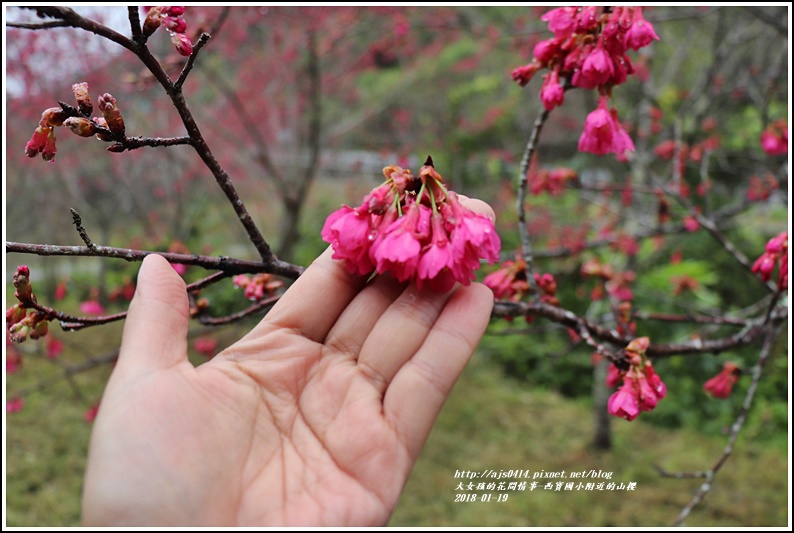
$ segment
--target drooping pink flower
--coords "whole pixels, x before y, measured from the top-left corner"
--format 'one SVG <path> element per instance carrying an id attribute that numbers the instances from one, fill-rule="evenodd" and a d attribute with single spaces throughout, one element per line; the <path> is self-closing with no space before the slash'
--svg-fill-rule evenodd
<path id="1" fill-rule="evenodd" d="M 615 66 L 611 56 L 603 47 L 602 43 L 600 42 L 586 58 L 582 65 L 580 75 L 575 77 L 572 81 L 575 86 L 591 89 L 604 84 L 611 80 L 615 72 Z"/>
<path id="2" fill-rule="evenodd" d="M 545 77 L 543 85 L 540 94 L 543 105 L 546 110 L 552 110 L 554 107 L 562 105 L 564 100 L 564 90 L 559 82 L 558 71 L 553 71 Z"/>
<path id="3" fill-rule="evenodd" d="M 535 61 L 526 65 L 514 69 L 511 74 L 513 80 L 517 82 L 522 87 L 527 85 L 538 71 L 541 69 L 541 65 Z"/>
<path id="4" fill-rule="evenodd" d="M 388 228 L 378 236 L 370 249 L 370 258 L 376 266 L 376 270 L 380 273 L 391 272 L 398 281 L 406 281 L 414 277 L 419 260 L 419 256 L 422 246 L 417 237 L 417 225 L 419 221 L 420 206 L 413 202 L 408 207 L 407 213 L 393 222 Z"/>
<path id="5" fill-rule="evenodd" d="M 601 155 L 612 153 L 616 154 L 619 159 L 635 149 L 633 142 L 628 134 L 619 122 L 616 109 L 607 110 L 607 97 L 601 96 L 597 109 L 590 113 L 585 122 L 585 127 L 580 137 L 578 147 L 579 151 L 593 153 Z"/>
<path id="6" fill-rule="evenodd" d="M 601 155 L 612 152 L 613 143 L 615 135 L 612 119 L 608 110 L 606 97 L 600 97 L 598 107 L 588 115 L 585 122 L 584 129 L 580 137 L 578 145 L 578 150 L 582 152 L 588 152 Z"/>
<path id="7" fill-rule="evenodd" d="M 347 269 L 352 273 L 362 275 L 370 273 L 374 268 L 374 264 L 370 258 L 369 253 L 372 242 L 372 235 L 375 230 L 370 226 L 371 216 L 362 210 L 355 210 L 347 206 L 343 207 L 328 217 L 321 232 L 322 239 L 333 245 L 334 253 L 332 258 L 344 260 Z"/>
<path id="8" fill-rule="evenodd" d="M 400 281 L 416 280 L 419 288 L 427 287 L 434 291 L 448 291 L 456 281 L 468 285 L 475 278 L 473 273 L 482 258 L 492 263 L 498 259 L 500 241 L 492 222 L 486 217 L 477 214 L 460 205 L 455 193 L 445 187 L 442 176 L 432 167 L 432 161 L 430 157 L 417 176 L 395 165 L 384 168 L 386 182 L 369 193 L 356 210 L 346 206 L 331 214 L 326 221 L 321 234 L 325 241 L 331 243 L 334 251 L 333 258 L 343 260 L 349 272 L 361 275 L 389 273 Z"/>
<path id="9" fill-rule="evenodd" d="M 642 7 L 634 7 L 634 19 L 625 36 L 625 46 L 636 51 L 643 47 L 647 46 L 655 40 L 660 40 L 651 23 L 646 20 L 642 14 Z"/>
<path id="10" fill-rule="evenodd" d="M 437 292 L 445 292 L 453 287 L 455 280 L 450 271 L 454 264 L 452 249 L 444 224 L 443 218 L 439 211 L 432 215 L 431 223 L 432 227 L 432 238 L 431 243 L 423 248 L 417 267 L 417 285 L 421 289 L 423 283 L 437 277 L 446 269 L 447 273 L 443 277 L 442 287 L 448 285 L 447 289 L 442 289 Z"/>
<path id="11" fill-rule="evenodd" d="M 762 148 L 768 155 L 776 156 L 777 155 L 786 155 L 788 152 L 788 131 L 786 119 L 781 119 L 770 124 L 761 134 L 760 141 Z"/>
<path id="12" fill-rule="evenodd" d="M 629 421 L 636 419 L 640 412 L 640 406 L 637 392 L 637 385 L 634 379 L 624 379 L 624 384 L 620 389 L 611 395 L 608 401 L 608 412 L 614 416 L 624 418 Z"/>
<path id="13" fill-rule="evenodd" d="M 716 398 L 725 399 L 731 394 L 733 387 L 738 380 L 741 374 L 741 370 L 737 364 L 733 362 L 725 362 L 721 372 L 704 383 L 704 391 Z"/>
<path id="14" fill-rule="evenodd" d="M 764 252 L 754 263 L 752 267 L 752 272 L 758 274 L 763 281 L 769 281 L 777 263 L 780 267 L 778 281 L 778 289 L 783 290 L 788 290 L 788 231 L 786 230 L 771 239 L 767 244 Z"/>
<path id="15" fill-rule="evenodd" d="M 557 38 L 565 38 L 569 36 L 573 33 L 575 26 L 575 17 L 579 7 L 561 7 L 552 10 L 541 16 L 541 20 L 548 23 L 549 30 L 553 32 Z"/>

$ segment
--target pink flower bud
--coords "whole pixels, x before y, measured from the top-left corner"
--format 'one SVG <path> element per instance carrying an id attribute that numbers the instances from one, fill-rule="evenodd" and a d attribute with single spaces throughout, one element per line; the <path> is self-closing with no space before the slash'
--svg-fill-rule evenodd
<path id="1" fill-rule="evenodd" d="M 73 84 L 72 89 L 73 93 L 77 102 L 80 113 L 87 117 L 91 115 L 93 111 L 93 106 L 91 102 L 87 82 Z"/>
<path id="2" fill-rule="evenodd" d="M 82 137 L 90 137 L 94 135 L 96 131 L 96 126 L 91 120 L 81 117 L 70 117 L 64 121 L 64 125 L 73 133 Z"/>
<path id="3" fill-rule="evenodd" d="M 50 128 L 62 125 L 64 120 L 69 116 L 64 110 L 59 107 L 53 107 L 45 110 L 42 114 L 39 125 L 43 128 Z"/>
<path id="4" fill-rule="evenodd" d="M 53 162 L 57 151 L 56 146 L 56 139 L 53 128 L 51 128 L 46 141 L 44 148 L 42 152 L 42 158 L 46 161 Z"/>
<path id="5" fill-rule="evenodd" d="M 168 6 L 166 11 L 168 15 L 172 16 L 173 17 L 177 17 L 183 15 L 185 12 L 185 7 L 183 6 Z"/>
<path id="6" fill-rule="evenodd" d="M 149 9 L 143 24 L 143 34 L 147 37 L 151 36 L 157 29 L 160 26 L 162 14 L 165 6 L 156 6 Z"/>
<path id="7" fill-rule="evenodd" d="M 178 18 L 170 16 L 166 16 L 162 18 L 162 23 L 165 28 L 171 32 L 178 33 L 185 33 L 187 26 L 186 21 L 182 18 Z"/>
<path id="8" fill-rule="evenodd" d="M 33 298 L 32 287 L 30 283 L 30 269 L 25 265 L 19 265 L 13 276 L 13 284 L 16 289 L 14 295 L 20 302 L 25 302 L 29 301 Z"/>
<path id="9" fill-rule="evenodd" d="M 527 85 L 535 74 L 541 69 L 541 65 L 535 61 L 531 63 L 517 68 L 512 71 L 512 79 L 518 83 L 522 87 Z"/>
<path id="10" fill-rule="evenodd" d="M 185 34 L 181 33 L 171 33 L 171 42 L 175 47 L 178 53 L 183 56 L 190 56 L 193 51 L 193 45 L 191 41 Z"/>
<path id="11" fill-rule="evenodd" d="M 52 128 L 50 127 L 44 127 L 38 126 L 34 132 L 31 138 L 25 146 L 25 152 L 28 157 L 34 157 L 43 151 L 46 145 L 48 136 Z"/>
<path id="12" fill-rule="evenodd" d="M 30 332 L 30 339 L 36 340 L 47 335 L 48 331 L 48 322 L 45 320 L 39 320 L 35 325 Z"/>
<path id="13" fill-rule="evenodd" d="M 116 104 L 116 99 L 108 93 L 105 93 L 98 98 L 98 105 L 107 124 L 108 129 L 117 134 L 124 135 L 125 131 L 125 125 L 121 114 Z"/>

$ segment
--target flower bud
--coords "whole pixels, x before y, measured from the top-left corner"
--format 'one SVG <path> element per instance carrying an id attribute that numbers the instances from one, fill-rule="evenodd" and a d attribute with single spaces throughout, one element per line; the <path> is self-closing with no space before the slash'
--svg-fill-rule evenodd
<path id="1" fill-rule="evenodd" d="M 87 82 L 73 84 L 72 89 L 73 93 L 77 102 L 79 111 L 85 116 L 90 116 L 93 111 L 93 106 L 90 99 Z"/>
<path id="2" fill-rule="evenodd" d="M 185 34 L 181 33 L 171 33 L 171 41 L 174 45 L 176 49 L 179 54 L 186 57 L 191 55 L 193 51 L 193 45 L 191 41 Z"/>
<path id="3" fill-rule="evenodd" d="M 108 146 L 107 151 L 114 153 L 120 153 L 125 151 L 126 149 L 124 145 L 120 143 L 115 143 L 109 147 Z"/>
<path id="4" fill-rule="evenodd" d="M 172 32 L 179 33 L 185 33 L 187 26 L 186 21 L 182 18 L 178 18 L 170 16 L 166 16 L 162 18 L 162 23 L 164 27 L 168 30 Z"/>
<path id="5" fill-rule="evenodd" d="M 143 34 L 147 37 L 151 36 L 157 29 L 161 23 L 162 12 L 165 6 L 157 6 L 151 8 L 148 12 L 143 24 Z"/>
<path id="6" fill-rule="evenodd" d="M 125 131 L 125 125 L 121 114 L 116 104 L 116 99 L 107 92 L 99 97 L 98 104 L 103 116 L 107 123 L 107 127 L 114 133 L 124 135 Z"/>
<path id="7" fill-rule="evenodd" d="M 9 327 L 20 322 L 25 318 L 27 310 L 19 304 L 16 304 L 8 309 L 7 308 L 6 315 L 7 327 Z"/>
<path id="8" fill-rule="evenodd" d="M 46 320 L 38 321 L 29 334 L 31 339 L 35 340 L 47 335 L 48 331 L 48 323 Z"/>
<path id="9" fill-rule="evenodd" d="M 13 277 L 13 283 L 16 290 L 14 294 L 17 299 L 21 302 L 32 300 L 32 287 L 29 279 L 30 273 L 29 268 L 25 265 L 19 265 Z"/>
<path id="10" fill-rule="evenodd" d="M 53 107 L 45 110 L 42 114 L 40 122 L 40 126 L 43 128 L 58 126 L 62 125 L 64 120 L 68 117 L 67 113 L 59 107 Z"/>
<path id="11" fill-rule="evenodd" d="M 177 17 L 183 15 L 185 12 L 185 7 L 183 6 L 168 6 L 166 11 L 168 15 L 172 16 L 173 17 Z"/>
<path id="12" fill-rule="evenodd" d="M 73 133 L 82 137 L 90 137 L 94 135 L 96 131 L 96 126 L 91 120 L 81 117 L 70 117 L 64 121 L 64 125 Z"/>
<path id="13" fill-rule="evenodd" d="M 56 154 L 56 138 L 54 132 L 54 128 L 50 128 L 42 154 L 42 158 L 46 161 L 53 162 Z"/>
<path id="14" fill-rule="evenodd" d="M 28 157 L 34 157 L 43 151 L 47 141 L 48 134 L 51 129 L 52 128 L 39 126 L 34 132 L 31 138 L 27 143 L 25 148 L 25 152 Z"/>

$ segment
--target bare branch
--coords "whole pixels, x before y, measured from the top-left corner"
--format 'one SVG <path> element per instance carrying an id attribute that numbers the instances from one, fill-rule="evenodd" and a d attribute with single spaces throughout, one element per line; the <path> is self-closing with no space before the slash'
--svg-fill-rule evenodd
<path id="1" fill-rule="evenodd" d="M 765 337 L 758 361 L 752 370 L 752 380 L 744 399 L 740 412 L 731 427 L 729 440 L 721 455 L 711 469 L 705 472 L 705 476 L 706 480 L 700 487 L 691 500 L 678 515 L 673 525 L 680 526 L 693 510 L 705 497 L 712 488 L 714 477 L 728 459 L 732 453 L 740 432 L 743 427 L 752 404 L 753 399 L 757 390 L 763 368 L 767 362 L 772 349 L 777 332 L 776 328 L 769 327 L 764 329 Z"/>
<path id="2" fill-rule="evenodd" d="M 100 246 L 89 247 L 47 245 L 11 242 L 6 242 L 6 253 L 25 253 L 44 256 L 66 256 L 105 257 L 123 259 L 129 262 L 142 261 L 147 255 L 154 254 L 160 255 L 172 263 L 197 266 L 210 270 L 219 270 L 228 274 L 261 273 L 270 273 L 292 279 L 296 279 L 303 272 L 304 268 L 290 263 L 276 260 L 266 263 L 231 258 L 224 256 L 212 257 L 208 256 L 172 253 Z"/>
<path id="3" fill-rule="evenodd" d="M 516 206 L 518 217 L 518 229 L 522 245 L 522 255 L 526 265 L 525 272 L 527 281 L 534 299 L 539 297 L 534 276 L 532 248 L 526 221 L 525 202 L 528 182 L 527 174 L 532 157 L 535 153 L 543 126 L 548 118 L 550 111 L 545 109 L 535 121 L 531 135 L 524 151 L 520 165 L 518 179 L 518 192 Z"/>

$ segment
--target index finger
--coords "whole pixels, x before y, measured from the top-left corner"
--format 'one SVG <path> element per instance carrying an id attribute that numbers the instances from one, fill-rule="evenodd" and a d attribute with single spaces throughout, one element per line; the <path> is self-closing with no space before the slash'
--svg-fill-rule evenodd
<path id="1" fill-rule="evenodd" d="M 296 330 L 306 337 L 316 342 L 322 342 L 343 311 L 366 283 L 366 277 L 354 275 L 346 270 L 342 261 L 332 259 L 333 250 L 329 246 L 305 271 L 285 293 L 265 317 L 249 334 L 254 336 L 263 334 L 275 328 L 282 327 Z"/>

